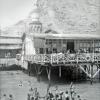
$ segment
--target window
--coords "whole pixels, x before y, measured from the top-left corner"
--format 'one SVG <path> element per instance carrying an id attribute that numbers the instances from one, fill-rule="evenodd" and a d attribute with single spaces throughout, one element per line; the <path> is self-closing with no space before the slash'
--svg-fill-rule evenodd
<path id="1" fill-rule="evenodd" d="M 58 42 L 55 40 L 56 39 L 52 40 L 53 44 L 56 44 Z"/>
<path id="2" fill-rule="evenodd" d="M 100 51 L 100 40 L 95 40 L 94 43 L 91 39 L 90 41 L 88 40 L 84 41 L 80 41 L 79 44 L 79 50 L 80 48 L 82 52 L 84 52 L 89 53 L 87 52 L 92 53 L 94 50 L 95 53 L 99 53 Z"/>
<path id="3" fill-rule="evenodd" d="M 67 42 L 64 38 L 63 43 L 64 44 L 68 43 Z"/>
<path id="4" fill-rule="evenodd" d="M 43 54 L 44 53 L 44 49 L 42 48 L 40 48 L 39 52 L 40 50 L 40 54 Z"/>
<path id="5" fill-rule="evenodd" d="M 100 51 L 100 40 L 95 40 L 94 43 L 94 51 L 95 53 L 99 53 Z"/>
<path id="6" fill-rule="evenodd" d="M 53 48 L 53 53 L 57 53 L 57 48 Z"/>
<path id="7" fill-rule="evenodd" d="M 52 44 L 52 40 L 48 39 L 46 40 L 46 44 Z"/>
<path id="8" fill-rule="evenodd" d="M 93 48 L 92 43 L 92 41 L 87 41 L 89 40 L 83 41 L 84 40 L 80 41 L 79 42 L 79 48 L 81 51 L 79 52 L 85 53 L 92 52 L 92 46 Z"/>

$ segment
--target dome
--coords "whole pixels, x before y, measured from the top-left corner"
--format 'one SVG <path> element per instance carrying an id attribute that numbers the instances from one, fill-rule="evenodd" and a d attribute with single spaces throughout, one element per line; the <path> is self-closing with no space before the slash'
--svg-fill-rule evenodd
<path id="1" fill-rule="evenodd" d="M 29 16 L 32 20 L 33 21 L 38 21 L 40 16 L 40 10 L 37 3 L 38 2 L 34 3 L 34 5 L 33 9 L 30 13 Z"/>
<path id="2" fill-rule="evenodd" d="M 33 22 L 34 21 L 38 21 L 40 16 L 39 11 L 39 9 L 33 9 L 33 11 L 29 14 L 31 15 L 29 15 Z"/>

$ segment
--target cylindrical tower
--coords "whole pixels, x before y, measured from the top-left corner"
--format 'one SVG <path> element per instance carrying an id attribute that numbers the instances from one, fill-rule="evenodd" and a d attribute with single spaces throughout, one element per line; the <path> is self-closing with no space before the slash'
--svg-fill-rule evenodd
<path id="1" fill-rule="evenodd" d="M 28 27 L 30 27 L 29 31 L 32 33 L 41 33 L 42 31 L 42 24 L 39 20 L 40 16 L 40 11 L 39 7 L 38 0 L 36 0 L 34 4 L 34 6 L 32 12 L 30 14 L 31 19 L 31 23 L 29 24 L 30 26 Z"/>

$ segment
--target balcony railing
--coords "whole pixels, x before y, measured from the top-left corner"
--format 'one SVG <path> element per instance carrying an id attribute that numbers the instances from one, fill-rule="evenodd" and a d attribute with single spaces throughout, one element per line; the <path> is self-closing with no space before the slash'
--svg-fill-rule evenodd
<path id="1" fill-rule="evenodd" d="M 57 64 L 64 63 L 62 64 L 73 63 L 79 63 L 94 62 L 99 62 L 100 60 L 100 53 L 87 53 L 73 54 L 66 54 L 59 53 L 55 54 L 43 54 L 29 55 L 24 56 L 24 60 L 29 61 L 33 63 L 46 63 Z"/>
<path id="2" fill-rule="evenodd" d="M 0 58 L 0 65 L 4 64 L 6 66 L 10 66 L 11 65 L 16 64 L 16 58 Z"/>

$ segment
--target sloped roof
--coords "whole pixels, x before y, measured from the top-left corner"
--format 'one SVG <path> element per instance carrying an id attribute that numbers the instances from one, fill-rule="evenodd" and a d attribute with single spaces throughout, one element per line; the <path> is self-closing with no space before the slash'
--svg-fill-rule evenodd
<path id="1" fill-rule="evenodd" d="M 21 37 L 16 36 L 18 37 L 14 36 L 7 36 L 1 35 L 0 38 L 0 44 L 22 44 L 22 40 Z"/>
<path id="2" fill-rule="evenodd" d="M 100 39 L 100 34 L 51 34 L 53 33 L 46 34 L 42 33 L 44 34 L 41 33 L 39 34 L 33 34 L 34 37 L 40 38 L 53 39 L 74 39 L 83 40 L 90 39 L 91 40 L 96 39 Z"/>
<path id="3" fill-rule="evenodd" d="M 0 49 L 4 49 L 2 50 L 7 49 L 13 49 L 11 50 L 16 49 L 21 49 L 23 47 L 20 45 L 0 45 Z"/>

